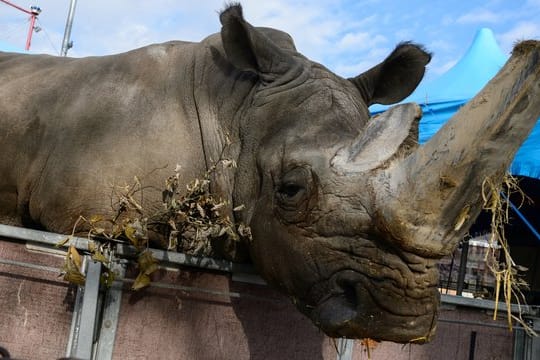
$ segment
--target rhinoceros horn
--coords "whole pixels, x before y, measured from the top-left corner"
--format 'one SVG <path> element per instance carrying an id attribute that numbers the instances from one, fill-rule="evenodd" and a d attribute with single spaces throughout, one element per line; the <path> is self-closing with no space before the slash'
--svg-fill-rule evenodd
<path id="1" fill-rule="evenodd" d="M 346 173 L 370 172 L 367 188 L 372 194 L 371 215 L 379 232 L 390 242 L 402 249 L 428 257 L 441 257 L 452 251 L 481 211 L 483 185 L 487 178 L 494 183 L 500 183 L 520 145 L 532 130 L 540 114 L 540 41 L 525 41 L 516 46 L 508 62 L 483 90 L 463 107 L 423 147 L 415 144 L 420 113 L 418 105 L 411 104 L 399 105 L 381 116 L 370 121 L 361 135 L 348 147 L 340 151 L 333 160 L 334 169 Z"/>

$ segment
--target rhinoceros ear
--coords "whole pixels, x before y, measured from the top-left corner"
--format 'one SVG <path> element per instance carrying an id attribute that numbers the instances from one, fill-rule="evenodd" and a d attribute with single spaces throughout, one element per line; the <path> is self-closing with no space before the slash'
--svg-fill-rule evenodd
<path id="1" fill-rule="evenodd" d="M 284 74 L 290 69 L 295 66 L 296 62 L 292 56 L 279 47 L 263 33 L 244 20 L 240 4 L 234 4 L 225 9 L 220 15 L 220 20 L 222 24 L 221 35 L 223 44 L 227 57 L 232 64 L 237 68 L 244 71 L 250 71 L 263 76 L 266 80 L 270 80 L 275 77 Z"/>
<path id="2" fill-rule="evenodd" d="M 423 47 L 409 42 L 405 42 L 398 45 L 392 53 L 381 63 L 362 74 L 349 80 L 353 82 L 359 90 L 366 103 L 369 105 L 376 103 L 388 105 L 401 101 L 413 92 L 423 77 L 425 72 L 425 68 L 431 59 L 431 53 L 426 52 Z"/>

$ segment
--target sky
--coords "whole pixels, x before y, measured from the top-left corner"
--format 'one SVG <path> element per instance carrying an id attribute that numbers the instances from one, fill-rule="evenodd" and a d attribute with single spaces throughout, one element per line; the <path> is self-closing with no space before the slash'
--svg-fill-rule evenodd
<path id="1" fill-rule="evenodd" d="M 426 1 L 414 0 L 402 1 L 366 0 L 243 0 L 244 17 L 253 25 L 277 28 L 291 34 L 298 50 L 309 58 L 324 65 L 339 75 L 346 77 L 355 76 L 380 62 L 400 41 L 413 41 L 423 45 L 435 55 L 428 69 L 427 78 L 437 77 L 453 66 L 467 50 L 477 30 L 483 27 L 491 28 L 503 52 L 509 54 L 515 41 L 527 39 L 540 39 L 540 0 L 473 0 L 459 1 L 437 0 Z M 175 40 L 199 41 L 220 30 L 218 12 L 224 8 L 225 0 L 77 0 L 71 39 L 74 45 L 67 55 L 75 57 L 114 54 L 149 44 Z M 60 51 L 70 0 L 8 0 L 24 8 L 37 4 L 42 9 L 37 25 L 43 29 L 33 35 L 31 51 L 58 55 Z M 0 2 L 0 48 L 10 46 L 24 48 L 29 23 L 27 15 Z"/>

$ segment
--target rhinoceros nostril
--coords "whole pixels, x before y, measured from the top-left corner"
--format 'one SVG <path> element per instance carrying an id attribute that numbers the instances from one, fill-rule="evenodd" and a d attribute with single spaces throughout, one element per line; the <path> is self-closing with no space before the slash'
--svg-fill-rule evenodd
<path id="1" fill-rule="evenodd" d="M 344 296 L 347 302 L 351 307 L 352 308 L 356 308 L 357 304 L 358 306 L 358 301 L 356 287 L 357 285 L 350 283 L 346 282 L 348 283 L 341 284 L 340 286 L 343 292 L 343 296 Z"/>
<path id="2" fill-rule="evenodd" d="M 358 288 L 361 284 L 359 277 L 360 275 L 351 271 L 347 271 L 339 275 L 335 283 L 341 295 L 345 299 L 347 304 L 349 305 L 351 309 L 355 309 L 361 300 L 362 299 L 358 299 Z"/>

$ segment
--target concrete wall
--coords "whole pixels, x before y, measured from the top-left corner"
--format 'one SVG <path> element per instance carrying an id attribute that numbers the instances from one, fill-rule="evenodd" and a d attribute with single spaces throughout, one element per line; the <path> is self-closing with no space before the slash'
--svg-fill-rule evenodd
<path id="1" fill-rule="evenodd" d="M 234 282 L 225 274 L 185 269 L 181 271 L 161 271 L 153 278 L 156 283 L 187 286 L 190 290 L 150 288 L 137 292 L 129 291 L 129 283 L 125 286 L 118 323 L 119 328 L 113 354 L 113 359 L 333 359 L 337 358 L 335 341 L 326 337 L 295 309 L 288 299 L 268 287 Z M 53 273 L 0 264 L 0 307 L 3 311 L 0 317 L 0 346 L 6 347 L 14 357 L 25 359 L 53 359 L 64 355 L 71 323 L 73 300 L 73 290 Z M 507 329 L 494 327 L 505 324 L 501 321 L 494 323 L 488 313 L 474 309 L 457 307 L 443 307 L 440 317 L 438 335 L 432 343 L 425 345 L 405 345 L 389 343 L 370 344 L 371 359 L 469 359 L 471 332 L 476 331 L 475 359 L 512 359 L 512 334 Z M 0 240 L 0 258 L 28 262 L 61 268 L 62 257 L 29 252 L 23 244 Z M 352 359 L 368 359 L 368 353 L 363 341 L 355 341 Z M 209 289 L 235 295 L 205 293 L 197 289 Z M 477 323 L 472 325 L 463 322 Z"/>

